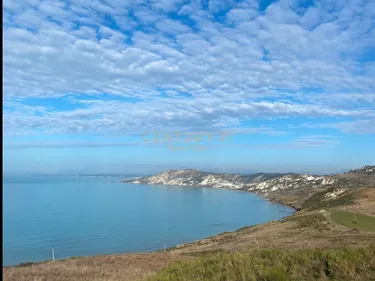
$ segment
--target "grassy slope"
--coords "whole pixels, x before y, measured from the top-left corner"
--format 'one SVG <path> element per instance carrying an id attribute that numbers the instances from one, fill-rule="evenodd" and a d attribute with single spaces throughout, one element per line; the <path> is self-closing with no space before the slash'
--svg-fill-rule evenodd
<path id="1" fill-rule="evenodd" d="M 331 280 L 343 281 L 366 280 L 375 280 L 375 246 L 362 249 L 352 249 L 348 248 L 344 249 L 318 250 L 314 249 L 291 251 L 269 250 L 261 250 L 255 251 L 250 254 L 235 253 L 233 254 L 219 254 L 207 257 L 201 257 L 189 262 L 177 262 L 165 269 L 155 276 L 147 280 L 152 281 L 217 281 L 221 280 L 236 281 L 250 281 L 254 280 L 275 281 Z"/>
<path id="2" fill-rule="evenodd" d="M 328 200 L 322 199 L 326 193 L 333 190 L 320 191 L 306 200 L 301 211 L 280 221 L 242 229 L 236 232 L 223 234 L 192 245 L 175 250 L 188 255 L 203 256 L 191 262 L 178 262 L 168 267 L 155 276 L 148 280 L 153 281 L 213 281 L 226 280 L 230 281 L 255 280 L 273 281 L 334 280 L 340 281 L 359 280 L 375 280 L 375 233 L 360 231 L 372 229 L 375 225 L 375 217 L 357 214 L 358 226 L 354 232 L 351 228 L 343 227 L 347 212 L 340 210 L 355 206 L 359 211 L 366 212 L 375 207 L 374 195 L 375 189 L 362 189 L 348 192 L 337 198 Z"/>
<path id="3" fill-rule="evenodd" d="M 368 213 L 375 208 L 375 200 L 372 199 L 375 194 L 375 188 L 371 189 L 366 189 L 350 191 L 340 197 L 329 200 L 322 200 L 325 194 L 331 190 L 324 192 L 319 191 L 318 195 L 314 195 L 304 203 L 305 207 L 291 216 L 278 221 L 250 227 L 246 227 L 240 230 L 234 232 L 226 233 L 183 245 L 169 250 L 179 253 L 185 253 L 205 251 L 227 250 L 245 251 L 262 248 L 293 249 L 324 247 L 336 248 L 347 245 L 367 245 L 375 242 L 375 232 L 370 232 L 356 231 L 336 223 L 330 218 L 329 214 L 334 211 L 344 208 L 355 208 L 356 212 L 360 212 Z M 361 201 L 361 205 L 356 204 Z"/>
<path id="4" fill-rule="evenodd" d="M 375 217 L 363 215 L 356 213 L 346 211 L 336 210 L 338 211 L 334 211 L 331 215 L 332 220 L 337 223 L 345 226 L 350 228 L 362 230 L 375 232 Z"/>
<path id="5" fill-rule="evenodd" d="M 169 254 L 149 253 L 140 254 L 112 255 L 86 257 L 80 257 L 57 261 L 53 263 L 52 261 L 26 266 L 20 266 L 3 268 L 3 280 L 12 281 L 99 281 L 103 280 L 108 281 L 129 281 L 142 280 L 164 268 L 174 261 L 189 258 Z"/>

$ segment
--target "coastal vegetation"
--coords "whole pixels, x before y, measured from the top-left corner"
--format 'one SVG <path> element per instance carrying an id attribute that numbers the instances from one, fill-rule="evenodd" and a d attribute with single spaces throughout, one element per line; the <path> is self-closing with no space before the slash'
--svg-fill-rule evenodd
<path id="1" fill-rule="evenodd" d="M 328 200 L 323 200 L 325 199 L 325 195 L 330 193 L 330 192 L 334 191 L 335 188 L 330 188 L 326 190 L 321 192 L 316 193 L 306 200 L 302 206 L 302 209 L 309 210 L 314 210 L 326 208 L 332 208 L 346 205 L 350 205 L 353 204 L 354 200 L 355 200 L 356 194 L 350 193 L 345 194 L 337 198 L 335 198 Z"/>
<path id="2" fill-rule="evenodd" d="M 331 215 L 332 220 L 339 224 L 343 225 L 350 228 L 362 230 L 375 232 L 375 217 L 360 214 L 346 211 L 336 210 L 338 211 L 334 211 Z"/>
<path id="3" fill-rule="evenodd" d="M 312 227 L 316 228 L 320 228 L 330 223 L 328 221 L 326 216 L 321 213 L 313 213 L 311 214 L 307 214 L 296 216 L 290 216 L 292 217 L 286 219 L 286 221 L 291 221 L 296 222 L 296 228 Z"/>
<path id="4" fill-rule="evenodd" d="M 290 281 L 327 280 L 334 281 L 375 280 L 375 245 L 364 248 L 320 249 L 288 250 L 257 250 L 247 254 L 241 253 L 220 253 L 208 256 L 199 257 L 191 261 L 178 261 L 170 265 L 155 276 L 146 280 L 151 281 L 219 281 L 223 280 L 238 281 Z"/>
<path id="5" fill-rule="evenodd" d="M 40 263 L 28 264 L 3 268 L 3 280 L 12 281 L 104 281 L 130 281 L 143 280 L 149 277 L 164 268 L 168 265 L 177 260 L 186 260 L 190 257 L 158 253 L 138 253 L 136 254 L 112 255 L 101 255 L 89 257 L 83 257 L 71 258 L 63 260 L 58 260 L 54 262 L 48 261 Z"/>

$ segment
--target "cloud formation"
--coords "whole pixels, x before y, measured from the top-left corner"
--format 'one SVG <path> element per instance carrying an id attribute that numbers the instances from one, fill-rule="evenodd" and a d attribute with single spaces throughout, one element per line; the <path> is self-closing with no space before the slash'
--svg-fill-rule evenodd
<path id="1" fill-rule="evenodd" d="M 163 129 L 178 130 L 207 130 L 240 129 L 243 123 L 273 119 L 299 118 L 312 123 L 309 128 L 331 128 L 350 133 L 375 133 L 364 125 L 359 127 L 350 124 L 372 124 L 375 119 L 375 56 L 375 4 L 371 1 L 350 0 L 345 2 L 319 1 L 303 6 L 296 1 L 280 0 L 262 8 L 258 1 L 203 1 L 165 0 L 107 1 L 5 0 L 3 8 L 4 49 L 3 54 L 4 132 L 9 135 L 91 133 L 98 134 L 125 134 Z M 278 131 L 270 127 L 269 132 Z"/>

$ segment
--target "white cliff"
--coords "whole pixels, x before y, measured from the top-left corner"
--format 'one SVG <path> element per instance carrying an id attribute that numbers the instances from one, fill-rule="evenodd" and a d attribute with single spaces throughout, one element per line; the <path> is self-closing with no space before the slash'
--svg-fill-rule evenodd
<path id="1" fill-rule="evenodd" d="M 302 187 L 310 187 L 314 188 L 321 185 L 329 185 L 334 183 L 335 181 L 327 176 L 320 176 L 305 174 L 268 174 L 264 173 L 247 175 L 230 174 L 210 173 L 200 172 L 200 171 L 188 169 L 189 170 L 169 170 L 156 175 L 150 176 L 128 181 L 137 184 L 154 184 L 167 185 L 184 186 L 207 187 L 219 188 L 240 189 L 265 192 L 299 188 Z"/>

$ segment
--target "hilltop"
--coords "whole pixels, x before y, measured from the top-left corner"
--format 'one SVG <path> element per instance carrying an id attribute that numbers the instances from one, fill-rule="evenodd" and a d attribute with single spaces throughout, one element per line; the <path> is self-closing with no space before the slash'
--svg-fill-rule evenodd
<path id="1" fill-rule="evenodd" d="M 349 170 L 348 173 L 351 174 L 375 174 L 375 166 L 371 165 L 367 165 L 359 169 L 357 169 Z"/>

